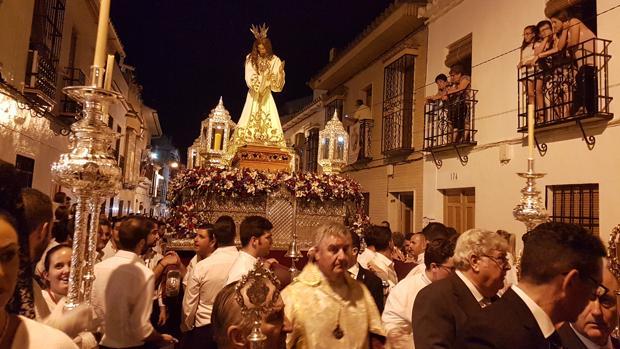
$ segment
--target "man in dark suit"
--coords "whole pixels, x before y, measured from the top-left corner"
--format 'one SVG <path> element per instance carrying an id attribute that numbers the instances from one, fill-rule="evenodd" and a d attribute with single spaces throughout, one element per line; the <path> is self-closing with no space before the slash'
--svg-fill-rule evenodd
<path id="1" fill-rule="evenodd" d="M 523 254 L 521 260 L 521 278 L 518 286 L 513 285 L 498 301 L 470 319 L 463 335 L 464 347 L 470 349 L 490 348 L 505 349 L 546 349 L 565 348 L 555 328 L 565 321 L 575 321 L 590 299 L 595 301 L 598 295 L 605 293 L 601 285 L 602 273 L 602 259 L 606 252 L 601 240 L 578 225 L 565 223 L 543 223 L 525 235 Z"/>
<path id="2" fill-rule="evenodd" d="M 610 336 L 618 322 L 617 309 L 617 301 L 615 293 L 619 286 L 618 281 L 611 272 L 606 264 L 603 271 L 603 286 L 596 300 L 591 300 L 578 317 L 574 323 L 570 323 L 566 322 L 557 330 L 563 343 L 564 348 L 569 349 L 612 348 L 620 348 L 620 342 L 616 339 Z"/>
<path id="3" fill-rule="evenodd" d="M 456 270 L 454 274 L 442 280 L 433 283 L 422 289 L 418 294 L 414 302 L 412 314 L 412 325 L 415 347 L 419 349 L 452 348 L 460 348 L 456 342 L 458 335 L 469 317 L 480 312 L 483 307 L 489 304 L 503 286 L 503 282 L 506 272 L 510 267 L 506 258 L 508 247 L 507 241 L 495 232 L 473 229 L 463 233 L 457 240 L 453 259 Z"/>
<path id="4" fill-rule="evenodd" d="M 383 281 L 372 272 L 360 266 L 357 259 L 360 247 L 360 238 L 356 233 L 352 232 L 352 243 L 351 247 L 352 249 L 351 258 L 349 262 L 350 267 L 349 272 L 353 278 L 363 283 L 370 292 L 374 299 L 380 313 L 382 313 L 384 308 L 384 300 Z"/>

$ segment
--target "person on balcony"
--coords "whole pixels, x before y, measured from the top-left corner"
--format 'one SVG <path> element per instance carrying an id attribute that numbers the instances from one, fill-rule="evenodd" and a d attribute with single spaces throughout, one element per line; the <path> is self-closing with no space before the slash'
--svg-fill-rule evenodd
<path id="1" fill-rule="evenodd" d="M 451 67 L 449 74 L 451 81 L 447 91 L 448 103 L 448 118 L 452 125 L 452 143 L 458 143 L 464 140 L 469 141 L 469 134 L 464 134 L 470 121 L 467 120 L 468 113 L 467 102 L 468 96 L 466 90 L 470 89 L 471 80 L 470 76 L 465 74 L 464 71 L 463 66 L 459 64 L 456 64 Z"/>
<path id="2" fill-rule="evenodd" d="M 520 52 L 520 60 L 517 67 L 520 73 L 520 78 L 524 79 L 525 87 L 527 94 L 527 104 L 534 104 L 535 88 L 534 74 L 535 58 L 535 50 L 538 44 L 540 45 L 539 35 L 537 26 L 533 25 L 529 25 L 524 28 L 523 35 L 523 40 Z"/>
<path id="3" fill-rule="evenodd" d="M 352 117 L 354 119 L 357 121 L 367 119 L 372 119 L 372 116 L 370 107 L 364 104 L 364 103 L 361 99 L 357 99 L 359 100 L 356 100 L 356 109 Z"/>
<path id="4" fill-rule="evenodd" d="M 572 115 L 578 115 L 586 113 L 591 114 L 596 112 L 598 108 L 597 94 L 597 88 L 598 84 L 595 63 L 595 43 L 596 35 L 579 19 L 574 17 L 567 11 L 562 11 L 552 18 L 552 22 L 561 22 L 563 30 L 567 32 L 566 45 L 572 52 L 574 56 L 574 61 L 578 69 L 573 90 L 572 111 Z"/>
<path id="5" fill-rule="evenodd" d="M 553 116 L 546 115 L 545 121 L 563 118 L 570 115 L 570 103 L 572 99 L 572 92 L 571 88 L 573 77 L 573 73 L 571 67 L 572 63 L 572 59 L 566 50 L 567 44 L 568 30 L 563 21 L 557 17 L 553 17 L 550 22 L 548 20 L 540 31 L 543 38 L 542 47 L 545 49 L 540 52 L 536 53 L 536 62 L 545 59 L 542 63 L 547 86 L 545 87 L 549 92 L 549 101 Z"/>

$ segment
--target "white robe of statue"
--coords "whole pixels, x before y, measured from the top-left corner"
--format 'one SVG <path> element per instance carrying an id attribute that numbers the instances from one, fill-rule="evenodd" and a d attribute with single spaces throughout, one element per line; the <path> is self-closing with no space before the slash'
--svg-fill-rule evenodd
<path id="1" fill-rule="evenodd" d="M 247 144 L 258 144 L 276 146 L 285 146 L 284 138 L 277 108 L 271 92 L 281 92 L 285 82 L 284 64 L 277 56 L 273 55 L 269 58 L 258 57 L 258 71 L 253 65 L 248 54 L 245 63 L 245 80 L 249 89 L 244 107 L 234 135 L 236 145 Z"/>

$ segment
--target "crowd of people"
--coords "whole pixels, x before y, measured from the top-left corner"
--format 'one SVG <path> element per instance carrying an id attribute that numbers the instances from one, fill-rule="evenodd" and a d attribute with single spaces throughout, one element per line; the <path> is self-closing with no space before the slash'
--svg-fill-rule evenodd
<path id="1" fill-rule="evenodd" d="M 598 82 L 596 66 L 596 36 L 590 28 L 568 10 L 564 10 L 553 16 L 549 20 L 545 19 L 534 25 L 529 25 L 524 28 L 519 63 L 520 76 L 525 84 L 524 89 L 527 95 L 527 103 L 535 105 L 537 113 L 537 122 L 542 122 L 558 117 L 596 112 L 598 103 Z"/>
<path id="2" fill-rule="evenodd" d="M 69 290 L 72 254 L 71 234 L 54 227 L 63 219 L 67 201 L 59 196 L 54 201 L 38 190 L 18 187 L 11 165 L 0 165 L 0 348 L 249 348 L 253 324 L 242 310 L 237 287 L 257 265 L 271 270 L 278 279 L 282 297 L 263 315 L 260 329 L 265 338 L 264 348 L 503 348 L 619 348 L 618 341 L 610 335 L 617 324 L 616 301 L 618 282 L 605 261 L 606 249 L 599 238 L 577 225 L 564 223 L 543 223 L 524 236 L 517 280 L 512 236 L 505 232 L 473 229 L 461 233 L 436 221 L 427 225 L 420 233 L 402 235 L 391 231 L 388 222 L 366 228 L 363 239 L 340 223 L 326 223 L 316 228 L 314 242 L 302 272 L 291 280 L 288 270 L 271 257 L 273 223 L 261 216 L 247 216 L 237 228 L 233 219 L 224 215 L 211 224 L 203 221 L 195 230 L 194 255 L 189 262 L 165 247 L 163 222 L 136 215 L 100 220 L 96 246 L 97 253 L 91 302 L 84 302 L 72 310 L 66 306 Z"/>

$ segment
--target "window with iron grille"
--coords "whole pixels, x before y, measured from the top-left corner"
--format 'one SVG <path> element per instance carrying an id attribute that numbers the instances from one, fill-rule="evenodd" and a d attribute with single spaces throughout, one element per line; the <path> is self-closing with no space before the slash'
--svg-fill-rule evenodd
<path id="1" fill-rule="evenodd" d="M 590 230 L 595 234 L 599 234 L 599 189 L 598 184 L 576 184 L 574 185 L 559 185 L 547 186 L 546 206 L 552 221 L 578 224 Z"/>
<path id="2" fill-rule="evenodd" d="M 34 159 L 20 155 L 17 155 L 16 158 L 15 167 L 20 178 L 20 181 L 23 187 L 32 187 L 33 175 L 35 163 Z"/>
<path id="3" fill-rule="evenodd" d="M 343 114 L 343 100 L 341 99 L 335 99 L 327 105 L 326 104 L 325 111 L 325 120 L 326 122 L 332 119 L 334 112 L 337 111 L 339 120 L 343 121 L 342 120 Z"/>
<path id="4" fill-rule="evenodd" d="M 314 128 L 309 131 L 309 135 L 306 140 L 306 149 L 305 154 L 306 156 L 304 169 L 309 172 L 317 172 L 318 168 L 318 150 L 319 136 L 319 132 L 318 128 Z"/>
<path id="5" fill-rule="evenodd" d="M 64 22 L 65 0 L 36 0 L 34 8 L 29 53 L 29 62 L 26 75 L 26 83 L 29 87 L 37 89 L 42 92 L 53 101 L 56 95 L 59 58 L 61 49 L 63 26 Z"/>
<path id="6" fill-rule="evenodd" d="M 384 68 L 383 118 L 382 127 L 382 153 L 387 154 L 396 151 L 407 151 L 411 149 L 412 141 L 413 106 L 414 84 L 414 68 L 415 56 L 411 55 L 403 55 L 402 57 Z"/>

